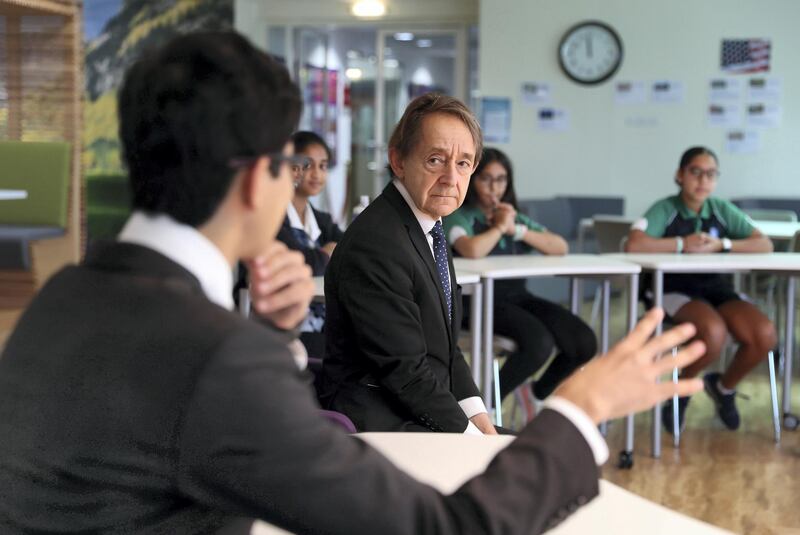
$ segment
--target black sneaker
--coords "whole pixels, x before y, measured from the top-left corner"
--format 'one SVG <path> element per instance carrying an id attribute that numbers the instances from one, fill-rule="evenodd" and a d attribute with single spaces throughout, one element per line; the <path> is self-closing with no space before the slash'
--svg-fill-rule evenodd
<path id="1" fill-rule="evenodd" d="M 724 394 L 718 389 L 718 384 L 721 374 L 716 372 L 706 374 L 703 379 L 705 391 L 715 403 L 718 415 L 726 427 L 731 430 L 735 430 L 739 428 L 740 422 L 740 416 L 735 404 L 735 399 L 736 393 Z"/>
<path id="2" fill-rule="evenodd" d="M 673 426 L 674 422 L 673 415 L 673 398 L 669 398 L 662 407 L 661 414 L 662 422 L 667 432 L 674 435 L 674 430 Z M 679 428 L 682 434 L 685 425 L 685 420 L 684 415 L 691 398 L 687 396 L 687 397 L 678 397 L 678 416 Z"/>

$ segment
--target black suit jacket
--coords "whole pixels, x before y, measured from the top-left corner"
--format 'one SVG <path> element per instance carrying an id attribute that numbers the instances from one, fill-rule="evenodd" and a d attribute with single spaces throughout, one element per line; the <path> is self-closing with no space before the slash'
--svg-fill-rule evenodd
<path id="1" fill-rule="evenodd" d="M 248 534 L 252 518 L 258 517 L 298 533 L 380 534 L 487 533 L 538 533 L 597 492 L 597 470 L 588 447 L 572 424 L 555 412 L 545 411 L 494 461 L 486 474 L 469 482 L 449 498 L 403 474 L 377 452 L 322 419 L 305 380 L 286 347 L 286 335 L 209 303 L 194 276 L 162 255 L 134 244 L 105 244 L 91 250 L 82 266 L 63 269 L 46 284 L 20 319 L 0 359 L 0 533 L 71 533 Z"/>
<path id="2" fill-rule="evenodd" d="M 445 297 L 427 240 L 415 216 L 395 186 L 390 183 L 383 192 L 350 226 L 335 250 L 325 276 L 326 316 L 326 352 L 322 399 L 330 408 L 347 414 L 359 430 L 370 431 L 427 430 L 463 433 L 469 422 L 457 401 L 480 395 L 457 344 L 461 318 L 461 301 L 449 252 L 453 310 L 452 321 L 448 321 Z"/>
<path id="3" fill-rule="evenodd" d="M 311 206 L 321 233 L 316 242 L 316 247 L 309 247 L 294 234 L 299 231 L 291 227 L 288 216 L 286 217 L 276 238 L 283 242 L 291 249 L 302 252 L 306 262 L 312 269 L 314 277 L 323 275 L 329 260 L 329 255 L 319 247 L 331 242 L 338 243 L 343 236 L 343 232 L 333 220 L 330 214 L 318 210 Z"/>

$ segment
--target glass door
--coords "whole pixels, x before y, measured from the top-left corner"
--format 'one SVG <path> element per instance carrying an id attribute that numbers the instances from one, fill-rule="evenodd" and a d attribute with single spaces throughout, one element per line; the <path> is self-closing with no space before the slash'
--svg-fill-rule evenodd
<path id="1" fill-rule="evenodd" d="M 372 197 L 378 195 L 388 182 L 389 176 L 386 167 L 388 160 L 387 143 L 392 131 L 402 115 L 409 102 L 418 96 L 431 91 L 447 94 L 466 102 L 467 72 L 467 33 L 465 28 L 448 30 L 393 30 L 383 29 L 378 31 L 376 44 L 377 56 L 375 98 L 373 158 L 369 165 L 373 173 Z"/>

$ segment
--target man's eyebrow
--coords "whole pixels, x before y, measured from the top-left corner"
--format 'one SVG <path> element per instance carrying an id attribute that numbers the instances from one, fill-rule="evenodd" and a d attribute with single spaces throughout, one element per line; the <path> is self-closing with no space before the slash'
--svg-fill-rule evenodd
<path id="1" fill-rule="evenodd" d="M 450 151 L 443 147 L 434 146 L 430 148 L 428 152 L 431 153 L 439 152 L 440 153 L 447 153 Z M 474 154 L 466 152 L 462 152 L 459 156 L 459 158 L 466 158 L 474 161 Z"/>

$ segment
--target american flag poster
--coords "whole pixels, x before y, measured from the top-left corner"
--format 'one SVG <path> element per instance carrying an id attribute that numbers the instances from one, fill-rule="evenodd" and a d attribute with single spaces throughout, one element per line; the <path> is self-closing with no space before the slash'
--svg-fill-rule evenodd
<path id="1" fill-rule="evenodd" d="M 722 41 L 721 60 L 721 67 L 724 72 L 735 74 L 761 72 L 769 71 L 771 43 L 769 39 L 725 39 Z"/>

